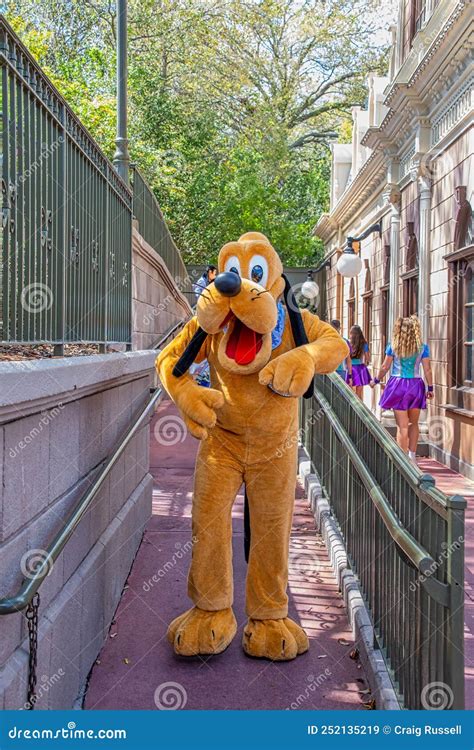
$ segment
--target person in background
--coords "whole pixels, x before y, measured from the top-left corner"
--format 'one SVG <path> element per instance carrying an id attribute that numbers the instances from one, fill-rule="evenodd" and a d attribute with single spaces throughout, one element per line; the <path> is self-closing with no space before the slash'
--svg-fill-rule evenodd
<path id="1" fill-rule="evenodd" d="M 408 452 L 408 456 L 412 462 L 416 464 L 416 451 L 419 435 L 419 422 L 420 410 L 426 408 L 426 398 L 433 399 L 433 384 L 428 345 L 422 342 L 420 321 L 414 316 L 398 318 L 394 325 L 391 342 L 386 348 L 386 356 L 373 385 L 379 384 L 388 371 L 392 371 L 379 403 L 383 409 L 393 409 L 397 426 L 397 441 L 404 452 Z M 421 368 L 425 376 L 427 385 L 421 376 Z"/>
<path id="2" fill-rule="evenodd" d="M 216 278 L 217 272 L 217 267 L 213 265 L 208 265 L 206 269 L 202 275 L 197 282 L 192 285 L 197 301 L 205 288 Z"/>
<path id="3" fill-rule="evenodd" d="M 370 357 L 369 346 L 359 325 L 353 325 L 349 332 L 349 346 L 350 352 L 346 360 L 346 382 L 354 389 L 357 396 L 362 400 L 363 394 L 363 387 L 371 384 L 372 379 L 367 366 L 370 361 Z"/>
<path id="4" fill-rule="evenodd" d="M 209 284 L 213 282 L 217 274 L 217 267 L 209 264 L 204 272 L 197 282 L 192 285 L 197 300 Z M 204 360 L 199 364 L 193 364 L 189 371 L 199 385 L 206 387 L 210 387 L 210 373 L 208 361 Z"/>
<path id="5" fill-rule="evenodd" d="M 345 364 L 345 360 L 343 360 L 336 370 L 336 373 L 345 379 L 346 373 Z M 340 334 L 341 332 L 341 322 L 337 319 L 333 319 L 330 323 L 333 328 Z M 349 345 L 349 341 L 343 337 L 345 342 Z"/>

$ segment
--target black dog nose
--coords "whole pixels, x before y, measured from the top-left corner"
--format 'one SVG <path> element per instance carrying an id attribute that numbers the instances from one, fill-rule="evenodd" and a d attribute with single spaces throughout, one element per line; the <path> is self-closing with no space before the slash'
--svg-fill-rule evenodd
<path id="1" fill-rule="evenodd" d="M 235 296 L 240 292 L 241 286 L 241 280 L 239 275 L 234 272 L 230 271 L 228 272 L 224 272 L 217 275 L 214 281 L 215 286 L 222 295 L 230 297 Z"/>

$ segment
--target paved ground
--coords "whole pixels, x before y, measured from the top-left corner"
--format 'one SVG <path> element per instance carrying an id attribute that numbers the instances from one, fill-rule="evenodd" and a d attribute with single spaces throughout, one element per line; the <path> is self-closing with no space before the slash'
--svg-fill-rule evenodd
<path id="1" fill-rule="evenodd" d="M 466 708 L 474 709 L 474 483 L 463 476 L 449 469 L 442 464 L 432 459 L 421 458 L 417 460 L 419 468 L 425 473 L 429 473 L 435 478 L 437 487 L 443 492 L 449 495 L 460 494 L 467 499 L 467 507 L 465 517 L 466 524 L 465 537 L 465 665 Z"/>
<path id="2" fill-rule="evenodd" d="M 291 545 L 290 615 L 304 626 L 311 640 L 311 651 L 292 662 L 277 664 L 245 657 L 239 641 L 246 621 L 243 597 L 246 568 L 243 551 L 243 497 L 239 497 L 234 508 L 234 572 L 236 599 L 234 607 L 239 626 L 238 634 L 227 651 L 216 657 L 186 659 L 175 656 L 165 638 L 167 622 L 190 606 L 186 593 L 186 577 L 189 560 L 191 493 L 196 441 L 184 434 L 173 407 L 165 401 L 159 408 L 152 425 L 151 463 L 155 484 L 153 515 L 133 567 L 109 637 L 93 670 L 85 704 L 86 709 L 156 709 L 155 700 L 180 706 L 186 698 L 185 709 L 284 709 L 288 707 L 303 709 L 363 709 L 370 697 L 362 669 L 350 656 L 353 644 L 341 598 L 330 569 L 322 539 L 316 532 L 302 492 L 298 490 Z"/>
<path id="3" fill-rule="evenodd" d="M 360 709 L 370 698 L 362 669 L 349 656 L 353 645 L 341 599 L 333 579 L 322 540 L 316 532 L 302 492 L 298 490 L 291 545 L 290 614 L 306 628 L 311 640 L 311 651 L 293 662 L 274 664 L 245 657 L 239 644 L 245 620 L 243 594 L 246 567 L 243 554 L 243 499 L 240 495 L 234 508 L 234 571 L 236 594 L 235 610 L 240 631 L 227 651 L 218 657 L 187 660 L 173 655 L 164 635 L 168 622 L 187 607 L 186 582 L 189 554 L 192 477 L 197 444 L 195 440 L 183 434 L 181 424 L 169 402 L 163 402 L 152 423 L 151 469 L 155 482 L 153 514 L 132 570 L 108 640 L 93 671 L 85 704 L 86 709 L 155 709 L 155 690 L 159 699 L 182 702 L 186 695 L 186 709 L 279 709 L 289 707 L 304 709 Z M 448 494 L 463 494 L 468 501 L 466 517 L 466 621 L 465 637 L 466 659 L 466 707 L 474 709 L 474 483 L 432 459 L 418 459 L 420 470 L 434 475 L 438 487 Z"/>

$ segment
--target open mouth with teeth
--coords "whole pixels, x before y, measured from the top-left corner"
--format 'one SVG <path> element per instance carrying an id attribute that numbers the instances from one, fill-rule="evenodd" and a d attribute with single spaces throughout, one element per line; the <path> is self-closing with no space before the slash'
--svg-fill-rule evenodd
<path id="1" fill-rule="evenodd" d="M 263 335 L 254 331 L 248 327 L 240 320 L 230 313 L 223 322 L 222 326 L 229 325 L 230 329 L 226 346 L 225 352 L 228 358 L 233 360 L 239 365 L 248 365 L 253 361 L 262 347 Z"/>

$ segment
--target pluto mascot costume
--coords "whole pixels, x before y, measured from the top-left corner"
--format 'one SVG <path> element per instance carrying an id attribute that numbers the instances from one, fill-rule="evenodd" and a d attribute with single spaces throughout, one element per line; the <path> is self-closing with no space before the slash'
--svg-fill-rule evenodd
<path id="1" fill-rule="evenodd" d="M 190 433 L 201 441 L 196 462 L 192 516 L 194 543 L 187 590 L 195 606 L 171 622 L 167 633 L 176 653 L 183 656 L 217 654 L 225 650 L 236 634 L 237 625 L 233 610 L 232 537 L 231 511 L 236 495 L 244 482 L 250 518 L 250 541 L 246 590 L 246 609 L 249 618 L 243 633 L 243 649 L 248 655 L 277 661 L 293 659 L 309 649 L 306 632 L 288 617 L 288 558 L 297 469 L 298 399 L 311 389 L 314 374 L 332 372 L 348 354 L 347 345 L 334 329 L 306 310 L 298 311 L 278 255 L 264 235 L 252 231 L 225 245 L 219 253 L 217 278 L 200 295 L 195 316 L 157 358 L 157 370 L 162 383 L 180 411 Z M 187 373 L 190 363 L 208 358 L 212 388 L 199 387 Z M 283 293 L 286 307 L 279 300 Z"/>

